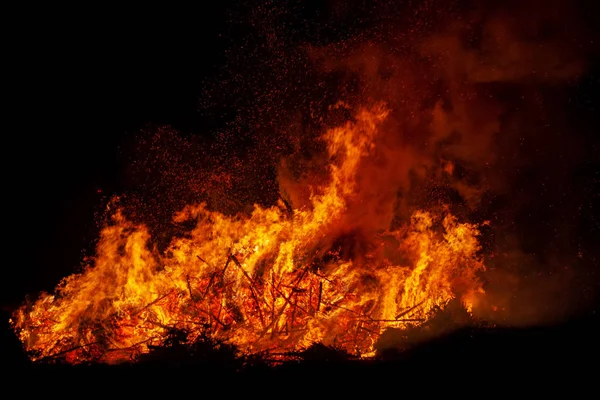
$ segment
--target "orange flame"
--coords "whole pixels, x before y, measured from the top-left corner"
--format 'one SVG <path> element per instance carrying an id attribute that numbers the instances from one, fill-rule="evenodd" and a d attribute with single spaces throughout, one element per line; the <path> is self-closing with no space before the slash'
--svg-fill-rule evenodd
<path id="1" fill-rule="evenodd" d="M 478 226 L 460 222 L 447 211 L 438 212 L 416 211 L 408 223 L 397 230 L 382 232 L 369 239 L 376 245 L 358 260 L 318 249 L 347 210 L 347 200 L 355 194 L 357 168 L 373 148 L 373 141 L 388 113 L 383 105 L 359 111 L 353 121 L 324 133 L 330 160 L 330 180 L 324 187 L 312 188 L 311 208 L 289 210 L 284 203 L 268 208 L 256 205 L 249 216 L 229 216 L 209 210 L 204 204 L 189 205 L 174 216 L 174 223 L 195 219 L 196 225 L 187 236 L 174 238 L 166 252 L 161 253 L 152 246 L 148 229 L 128 221 L 118 210 L 113 217 L 113 224 L 102 229 L 94 263 L 80 273 L 65 278 L 57 288 L 56 294 L 42 294 L 34 304 L 21 307 L 13 316 L 12 323 L 26 349 L 35 352 L 34 359 L 63 354 L 70 363 L 91 360 L 110 362 L 126 361 L 148 351 L 148 345 L 161 345 L 170 327 L 191 331 L 190 342 L 202 334 L 230 342 L 246 353 L 268 350 L 298 350 L 316 342 L 337 346 L 357 354 L 371 354 L 379 334 L 388 327 L 401 327 L 425 320 L 433 308 L 457 297 L 469 308 L 482 289 L 476 274 L 485 267 L 479 255 Z"/>

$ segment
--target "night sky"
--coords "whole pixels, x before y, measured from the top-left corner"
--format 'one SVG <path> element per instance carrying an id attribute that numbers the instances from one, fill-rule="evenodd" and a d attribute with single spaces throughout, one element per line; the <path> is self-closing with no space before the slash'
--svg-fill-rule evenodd
<path id="1" fill-rule="evenodd" d="M 7 276 L 2 281 L 2 304 L 20 302 L 26 292 L 34 293 L 41 289 L 49 290 L 64 276 L 72 272 L 81 260 L 82 250 L 97 234 L 94 214 L 106 196 L 121 190 L 122 150 L 130 136 L 149 124 L 168 125 L 189 132 L 207 132 L 211 122 L 198 113 L 198 103 L 202 82 L 211 77 L 223 62 L 225 46 L 224 31 L 226 2 L 219 2 L 186 16 L 165 14 L 159 11 L 82 10 L 75 17 L 68 9 L 27 10 L 15 15 L 14 30 L 10 33 L 8 54 L 3 57 L 9 72 L 4 72 L 4 86 L 8 86 L 9 119 L 14 123 L 7 129 L 4 148 L 5 176 L 4 189 L 10 232 L 7 244 Z"/>
<path id="2" fill-rule="evenodd" d="M 51 290 L 60 279 L 73 272 L 80 262 L 83 254 L 97 236 L 96 213 L 110 195 L 119 193 L 128 187 L 122 174 L 128 162 L 126 155 L 139 129 L 155 126 L 168 125 L 186 134 L 209 136 L 225 124 L 221 114 L 202 112 L 203 88 L 217 77 L 226 64 L 229 50 L 246 41 L 248 32 L 231 22 L 242 19 L 247 10 L 229 0 L 209 3 L 193 10 L 155 10 L 83 9 L 76 11 L 54 7 L 32 10 L 16 10 L 6 18 L 12 21 L 3 59 L 5 67 L 3 84 L 8 122 L 4 128 L 4 208 L 8 219 L 4 226 L 4 262 L 0 304 L 7 308 L 17 305 L 29 294 L 33 296 L 40 290 Z M 598 126 L 600 74 L 598 55 L 594 55 L 584 77 L 571 88 L 572 108 L 568 111 L 580 121 L 588 135 Z M 598 194 L 600 159 L 580 163 L 579 182 L 572 183 L 573 187 L 583 187 L 586 222 L 577 228 L 586 249 L 591 249 L 599 234 L 597 214 L 600 210 Z M 328 8 L 309 1 L 298 13 L 317 22 L 304 33 L 310 38 L 317 31 L 324 35 L 330 34 L 326 28 L 317 28 L 319 17 Z M 597 147 L 599 141 L 590 135 L 585 142 Z M 345 26 L 331 35 L 345 36 Z M 541 214 L 522 218 L 539 219 Z M 598 258 L 593 258 L 591 264 L 596 265 Z M 539 224 L 540 237 L 545 237 Z"/>

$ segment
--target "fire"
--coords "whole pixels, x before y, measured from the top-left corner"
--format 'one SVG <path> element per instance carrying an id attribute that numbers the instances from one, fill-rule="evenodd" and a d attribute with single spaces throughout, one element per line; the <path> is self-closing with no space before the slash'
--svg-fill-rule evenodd
<path id="1" fill-rule="evenodd" d="M 342 348 L 354 354 L 370 355 L 379 336 L 386 328 L 424 322 L 435 307 L 457 297 L 469 309 L 482 289 L 476 274 L 485 267 L 481 258 L 478 225 L 459 222 L 447 209 L 432 211 L 418 210 L 401 228 L 380 232 L 365 238 L 358 232 L 339 233 L 339 227 L 350 200 L 355 196 L 358 166 L 373 152 L 375 138 L 389 112 L 383 104 L 359 111 L 351 122 L 328 131 L 323 135 L 329 158 L 329 182 L 322 187 L 311 187 L 310 207 L 293 209 L 282 201 L 273 207 L 255 206 L 250 215 L 229 216 L 208 209 L 205 204 L 189 205 L 175 215 L 173 223 L 195 220 L 195 226 L 185 237 L 175 237 L 166 251 L 160 252 L 154 247 L 147 228 L 129 221 L 117 209 L 110 224 L 102 230 L 94 262 L 80 273 L 65 278 L 53 294 L 42 294 L 34 304 L 22 306 L 13 316 L 12 323 L 26 349 L 34 353 L 33 359 L 62 355 L 74 363 L 89 360 L 113 363 L 130 360 L 148 351 L 150 345 L 162 345 L 169 330 L 175 328 L 190 332 L 189 342 L 204 334 L 235 345 L 244 352 L 299 350 L 317 342 Z M 329 243 L 351 244 L 364 239 L 371 245 L 360 257 L 345 253 Z"/>

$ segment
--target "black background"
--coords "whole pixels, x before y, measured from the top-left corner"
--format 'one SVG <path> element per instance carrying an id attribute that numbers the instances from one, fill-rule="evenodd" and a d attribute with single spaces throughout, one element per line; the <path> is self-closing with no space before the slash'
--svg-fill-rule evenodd
<path id="1" fill-rule="evenodd" d="M 4 17 L 9 21 L 3 52 L 5 120 L 3 140 L 3 191 L 5 219 L 4 230 L 3 274 L 0 304 L 7 310 L 19 304 L 28 293 L 34 295 L 40 290 L 51 290 L 61 278 L 71 273 L 80 263 L 83 250 L 98 234 L 94 213 L 107 197 L 122 191 L 123 149 L 131 136 L 148 124 L 168 124 L 184 132 L 208 134 L 220 125 L 218 120 L 199 112 L 199 98 L 204 84 L 216 75 L 225 64 L 227 49 L 244 38 L 244 32 L 231 31 L 231 22 L 239 3 L 228 0 L 184 9 L 85 9 L 59 8 L 11 10 Z M 599 72 L 597 58 L 574 91 L 573 108 L 587 124 L 598 124 L 594 115 L 599 111 Z M 588 214 L 593 217 L 598 207 L 597 185 L 600 180 L 597 163 L 587 163 L 581 179 L 589 193 Z M 598 233 L 597 220 L 590 219 L 589 225 L 581 228 L 589 249 Z M 318 2 L 309 2 L 304 9 L 307 15 L 319 8 Z"/>
<path id="2" fill-rule="evenodd" d="M 5 211 L 7 216 L 4 239 L 5 257 L 1 304 L 7 308 L 21 301 L 26 293 L 48 290 L 80 264 L 83 249 L 98 232 L 93 215 L 105 197 L 121 190 L 122 150 L 130 136 L 148 124 L 169 125 L 186 132 L 210 132 L 212 122 L 198 113 L 198 100 L 203 82 L 215 74 L 222 65 L 229 38 L 223 36 L 232 3 L 221 1 L 202 8 L 164 12 L 160 9 L 139 11 L 112 9 L 40 9 L 15 11 L 5 18 L 12 19 L 3 56 L 6 115 L 3 145 Z"/>
<path id="3" fill-rule="evenodd" d="M 95 214 L 108 197 L 124 190 L 123 171 L 128 161 L 123 155 L 133 136 L 147 124 L 168 125 L 187 133 L 209 135 L 223 122 L 199 111 L 199 100 L 205 83 L 214 78 L 225 65 L 229 48 L 244 40 L 246 32 L 231 31 L 232 19 L 238 18 L 239 3 L 261 3 L 223 0 L 216 2 L 199 2 L 186 9 L 141 9 L 39 6 L 3 10 L 5 33 L 2 40 L 3 146 L 3 221 L 0 304 L 5 325 L 11 311 L 22 303 L 27 294 L 33 297 L 41 290 L 52 290 L 61 279 L 74 271 L 99 231 Z M 500 332 L 502 347 L 495 338 L 473 348 L 471 359 L 480 361 L 482 354 L 504 355 L 506 362 L 502 366 L 525 358 L 523 351 L 537 345 L 537 355 L 546 355 L 540 363 L 550 365 L 558 354 L 569 355 L 575 360 L 590 355 L 597 336 L 586 319 L 584 327 L 571 328 L 573 336 L 526 333 L 527 340 Z M 598 248 L 600 241 L 600 157 L 593 160 L 582 160 L 579 180 L 572 181 L 567 189 L 584 195 L 582 218 L 577 235 L 586 253 L 589 270 L 585 275 L 587 289 L 598 288 L 590 281 L 597 280 Z M 596 55 L 580 82 L 572 88 L 571 114 L 589 136 L 590 153 L 600 154 L 600 121 L 600 58 Z M 425 350 L 424 367 L 415 369 L 419 374 L 435 365 L 447 364 L 448 359 L 465 360 L 465 343 L 472 338 L 470 334 L 439 349 L 433 345 Z M 545 207 L 533 204 L 528 214 L 521 216 L 524 238 L 530 238 L 532 249 L 552 235 L 545 219 Z M 8 352 L 16 352 L 21 345 L 6 325 L 3 338 L 6 343 L 2 361 L 13 362 Z M 303 9 L 309 19 L 322 6 L 320 1 L 309 1 Z M 330 374 L 328 364 L 321 374 L 310 370 L 304 382 L 320 382 L 318 377 Z M 592 5 L 586 5 L 589 26 L 596 24 Z M 535 193 L 539 188 L 524 177 L 523 185 Z M 570 362 L 565 364 L 568 370 L 578 365 L 585 369 L 585 363 Z M 440 358 L 433 364 L 427 360 L 437 354 Z M 555 353 L 557 345 L 565 351 Z M 598 42 L 599 34 L 589 40 Z M 574 211 L 565 208 L 565 216 Z"/>

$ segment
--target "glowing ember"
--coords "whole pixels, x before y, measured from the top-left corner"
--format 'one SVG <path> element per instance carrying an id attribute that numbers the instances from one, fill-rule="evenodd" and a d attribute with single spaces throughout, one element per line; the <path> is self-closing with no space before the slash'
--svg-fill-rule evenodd
<path id="1" fill-rule="evenodd" d="M 90 360 L 117 362 L 128 360 L 148 351 L 148 345 L 161 345 L 172 328 L 193 332 L 187 339 L 192 341 L 202 334 L 237 345 L 245 353 L 276 349 L 280 351 L 302 349 L 316 342 L 340 347 L 354 354 L 370 354 L 383 329 L 423 322 L 433 308 L 455 298 L 462 299 L 468 310 L 482 289 L 476 275 L 484 266 L 479 256 L 478 226 L 461 223 L 446 210 L 415 212 L 409 222 L 394 231 L 379 232 L 368 238 L 369 248 L 358 255 L 342 250 L 363 239 L 360 233 L 350 232 L 340 236 L 338 226 L 355 192 L 358 167 L 373 149 L 373 141 L 388 112 L 383 105 L 359 111 L 353 121 L 324 133 L 323 138 L 327 145 L 330 179 L 325 186 L 312 188 L 311 207 L 291 210 L 284 202 L 270 208 L 255 206 L 251 215 L 231 217 L 210 210 L 203 204 L 187 206 L 174 217 L 174 223 L 193 220 L 197 223 L 187 236 L 174 238 L 166 252 L 154 250 L 148 229 L 128 221 L 118 210 L 114 215 L 113 224 L 104 228 L 99 241 L 95 261 L 82 272 L 64 279 L 54 295 L 44 294 L 32 305 L 24 306 L 15 313 L 12 322 L 27 350 L 36 352 L 35 359 L 62 354 L 71 362 Z M 325 248 L 322 243 L 340 243 Z"/>

